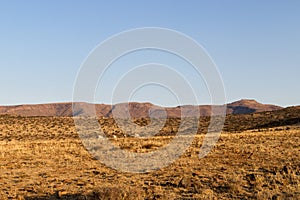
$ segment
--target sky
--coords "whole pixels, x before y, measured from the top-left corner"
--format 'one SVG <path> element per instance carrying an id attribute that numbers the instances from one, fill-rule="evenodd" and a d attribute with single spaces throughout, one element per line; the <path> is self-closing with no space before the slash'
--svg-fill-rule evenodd
<path id="1" fill-rule="evenodd" d="M 0 105 L 33 104 L 72 101 L 74 85 L 80 67 L 92 50 L 100 43 L 114 35 L 127 30 L 146 27 L 160 27 L 178 31 L 194 39 L 204 48 L 217 66 L 223 81 L 226 93 L 226 101 L 230 102 L 241 99 L 255 99 L 260 102 L 275 104 L 283 106 L 300 105 L 300 11 L 300 0 L 269 0 L 265 1 L 255 0 L 240 1 L 236 0 L 191 0 L 187 1 L 169 0 L 93 1 L 75 0 L 28 0 L 24 1 L 16 0 L 0 0 Z M 121 77 L 124 70 L 142 63 L 161 62 L 172 66 L 181 73 L 186 74 L 197 94 L 199 104 L 206 104 L 210 102 L 210 97 L 203 79 L 199 81 L 187 64 L 175 57 L 155 51 L 143 51 L 134 53 L 114 64 L 105 78 L 99 82 L 98 89 L 95 93 L 95 100 L 99 103 L 111 103 L 111 85 L 114 85 L 117 76 Z M 149 101 L 159 105 L 170 106 L 176 105 L 176 95 L 164 88 L 152 85 L 138 89 L 132 96 L 132 101 Z M 179 102 L 184 105 L 190 102 Z"/>

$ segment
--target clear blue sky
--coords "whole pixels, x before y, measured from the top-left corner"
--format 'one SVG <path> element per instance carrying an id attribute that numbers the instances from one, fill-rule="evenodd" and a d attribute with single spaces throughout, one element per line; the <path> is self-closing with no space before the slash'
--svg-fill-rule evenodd
<path id="1" fill-rule="evenodd" d="M 197 0 L 192 1 L 166 0 L 99 1 L 69 0 L 25 0 L 1 0 L 0 5 L 0 83 L 0 105 L 32 103 L 58 102 L 71 101 L 74 81 L 80 65 L 92 49 L 99 43 L 110 36 L 129 29 L 143 27 L 162 27 L 177 30 L 192 37 L 205 48 L 217 65 L 224 81 L 228 102 L 244 98 L 250 98 L 266 103 L 272 103 L 284 106 L 300 104 L 300 0 L 271 0 L 267 1 L 253 0 L 244 1 L 232 0 L 207 1 Z M 148 98 L 141 91 L 137 96 L 137 100 Z M 168 103 L 158 99 L 155 103 L 162 104 Z M 155 94 L 164 93 L 158 89 Z M 202 103 L 208 103 L 204 97 Z"/>

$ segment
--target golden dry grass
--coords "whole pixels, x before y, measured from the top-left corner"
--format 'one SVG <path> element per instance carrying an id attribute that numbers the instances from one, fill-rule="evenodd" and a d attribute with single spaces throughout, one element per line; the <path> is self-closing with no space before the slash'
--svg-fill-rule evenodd
<path id="1" fill-rule="evenodd" d="M 109 168 L 95 160 L 84 148 L 76 132 L 71 118 L 35 117 L 15 117 L 3 116 L 0 120 L 0 199 L 150 199 L 300 199 L 300 130 L 296 127 L 286 130 L 285 128 L 266 131 L 246 131 L 238 134 L 222 133 L 218 143 L 209 155 L 201 160 L 197 156 L 204 136 L 198 135 L 191 146 L 184 155 L 169 166 L 153 172 L 137 174 L 120 172 Z M 172 136 L 158 136 L 145 139 L 129 138 L 119 138 L 113 139 L 115 144 L 127 150 L 138 152 L 152 151 L 167 144 Z"/>

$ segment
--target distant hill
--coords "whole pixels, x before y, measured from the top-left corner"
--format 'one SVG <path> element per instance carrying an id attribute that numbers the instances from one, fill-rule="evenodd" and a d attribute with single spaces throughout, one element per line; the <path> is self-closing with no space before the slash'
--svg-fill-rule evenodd
<path id="1" fill-rule="evenodd" d="M 280 130 L 295 129 L 299 130 L 300 124 L 300 106 L 296 106 L 280 109 L 269 111 L 258 112 L 253 112 L 253 104 L 252 106 L 251 113 L 245 114 L 227 114 L 224 126 L 223 131 L 230 133 L 240 132 L 248 130 L 260 131 L 266 129 L 276 129 Z M 35 114 L 34 120 L 58 121 L 58 124 L 63 123 L 69 124 L 70 126 L 74 126 L 74 120 L 70 117 L 64 117 L 68 115 L 72 116 L 71 103 L 61 104 L 49 104 L 34 106 L 26 106 L 26 110 L 19 106 L 5 107 L 0 108 L 3 113 L 5 110 L 7 115 L 0 115 L 0 124 L 11 123 L 10 119 L 15 121 L 21 119 L 26 118 L 25 114 L 28 116 L 34 116 Z M 147 104 L 133 103 L 128 107 L 132 108 L 132 112 L 141 111 L 141 113 L 135 113 L 136 118 L 138 116 L 140 118 L 134 119 L 134 123 L 141 126 L 144 126 L 150 123 L 157 123 L 160 119 L 155 119 L 151 122 L 149 118 L 143 118 L 144 113 L 148 112 L 150 106 L 153 109 L 152 104 L 146 103 Z M 110 137 L 117 134 L 117 137 L 123 137 L 125 133 L 116 123 L 115 119 L 108 117 L 99 119 L 101 126 L 108 126 L 106 134 Z M 176 135 L 176 131 L 179 127 L 182 119 L 179 117 L 173 117 L 167 119 L 164 127 L 156 134 L 157 136 Z M 203 116 L 199 120 L 198 134 L 204 134 L 207 132 L 211 117 L 207 116 Z M 118 109 L 118 108 L 107 105 L 97 105 L 96 108 L 98 114 L 102 116 L 112 116 L 112 109 Z M 174 108 L 166 108 L 169 115 L 176 116 L 178 107 Z M 120 122 L 131 124 L 132 120 L 130 119 L 124 119 Z M 23 117 L 15 116 L 11 114 L 14 112 L 22 113 Z M 126 104 L 120 104 L 119 107 L 121 111 L 126 108 Z M 49 116 L 45 116 L 44 109 L 50 109 L 45 113 Z M 140 129 L 136 130 L 132 128 L 131 132 L 140 131 Z M 192 119 L 188 126 L 191 126 L 194 122 Z M 93 105 L 82 103 L 84 105 L 94 107 Z M 156 115 L 160 116 L 161 114 L 157 111 Z M 189 108 L 196 108 L 192 106 L 186 106 Z M 191 110 L 191 116 L 195 110 Z M 53 115 L 61 115 L 57 117 L 53 117 Z M 161 107 L 155 107 L 154 110 L 158 108 L 161 109 Z M 190 129 L 186 129 L 188 133 Z M 80 114 L 80 109 L 77 113 Z M 201 108 L 207 108 L 206 106 Z"/>
<path id="2" fill-rule="evenodd" d="M 51 104 L 45 104 L 27 105 L 7 106 L 0 106 L 0 114 L 20 115 L 21 116 L 72 116 L 72 103 L 55 103 Z"/>
<path id="3" fill-rule="evenodd" d="M 181 111 L 184 107 L 185 112 L 185 116 L 189 117 L 196 116 L 199 111 L 201 116 L 209 116 L 211 112 L 211 105 L 202 105 L 198 106 L 188 105 L 173 107 L 164 108 L 159 106 L 154 105 L 150 103 L 142 103 L 132 102 L 128 104 L 125 103 L 113 105 L 97 104 L 77 103 L 90 109 L 96 108 L 97 116 L 102 117 L 111 117 L 116 115 L 125 116 L 127 110 L 133 118 L 148 117 L 150 113 L 150 115 L 156 117 L 160 117 L 166 114 L 170 117 L 181 117 Z M 44 104 L 28 105 L 6 106 L 0 106 L 0 114 L 4 114 L 26 116 L 58 116 L 69 117 L 73 116 L 72 103 L 68 102 L 66 103 L 58 103 Z M 239 101 L 234 102 L 227 105 L 227 114 L 246 114 L 257 113 L 267 111 L 281 110 L 283 108 L 275 105 L 262 104 L 254 100 L 246 100 L 244 99 Z M 80 109 L 75 110 L 75 115 L 80 115 L 83 111 Z"/>
<path id="4" fill-rule="evenodd" d="M 278 127 L 295 125 L 300 126 L 300 106 L 293 106 L 286 108 L 282 109 L 273 111 L 268 111 L 248 114 L 234 115 L 227 115 L 225 124 L 224 129 L 226 131 L 232 132 L 233 131 L 241 131 L 255 129 L 261 129 Z"/>
<path id="5" fill-rule="evenodd" d="M 283 108 L 275 105 L 265 104 L 263 104 L 258 102 L 254 100 L 250 100 L 242 99 L 242 100 L 231 103 L 227 105 L 227 113 L 230 114 L 245 114 L 261 112 L 268 111 L 279 110 Z"/>

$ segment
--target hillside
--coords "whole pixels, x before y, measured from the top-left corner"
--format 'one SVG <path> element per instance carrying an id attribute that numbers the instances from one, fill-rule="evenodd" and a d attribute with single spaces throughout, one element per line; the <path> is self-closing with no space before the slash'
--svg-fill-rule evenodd
<path id="1" fill-rule="evenodd" d="M 266 104 L 262 104 L 254 100 L 250 100 L 242 99 L 242 100 L 231 103 L 227 105 L 227 113 L 230 114 L 245 114 L 261 112 L 268 111 L 279 110 L 283 107 L 281 107 L 274 105 Z"/>
<path id="2" fill-rule="evenodd" d="M 211 106 L 207 105 L 202 105 L 198 106 L 188 105 L 173 107 L 165 108 L 154 105 L 150 103 L 142 103 L 132 102 L 128 104 L 125 103 L 113 105 L 97 104 L 78 103 L 82 106 L 92 109 L 96 107 L 97 116 L 102 117 L 112 117 L 114 113 L 121 116 L 125 116 L 127 110 L 133 118 L 149 117 L 149 112 L 151 116 L 159 117 L 164 116 L 166 111 L 169 117 L 181 117 L 181 109 L 184 108 L 189 111 L 184 116 L 189 117 L 197 116 L 197 112 L 200 111 L 200 116 L 209 116 L 211 112 Z M 0 114 L 5 114 L 25 116 L 62 116 L 69 117 L 73 115 L 72 107 L 72 103 L 59 103 L 45 104 L 29 105 L 7 106 L 0 106 Z M 256 113 L 260 112 L 278 110 L 282 109 L 281 107 L 273 105 L 263 104 L 259 103 L 254 100 L 240 100 L 227 105 L 227 114 L 243 114 Z M 75 114 L 79 114 L 83 111 L 79 109 Z"/>
<path id="3" fill-rule="evenodd" d="M 294 107 L 290 107 L 279 110 L 272 111 L 268 111 L 256 113 L 240 115 L 228 115 L 226 118 L 225 127 L 225 131 L 241 131 L 253 129 L 262 129 L 294 125 L 300 125 L 300 106 L 292 106 Z"/>
<path id="4" fill-rule="evenodd" d="M 247 114 L 228 114 L 225 121 L 223 131 L 233 133 L 251 130 L 257 131 L 275 128 L 276 129 L 289 129 L 293 126 L 296 128 L 300 127 L 300 106 L 296 107 L 290 107 L 279 110 Z M 133 135 L 138 135 L 142 136 L 152 132 L 156 132 L 155 136 L 169 136 L 176 135 L 181 122 L 181 119 L 177 117 L 168 118 L 166 122 L 162 128 L 156 130 L 155 127 L 161 127 L 159 118 L 150 120 L 149 118 L 138 118 L 134 119 L 133 124 L 131 119 L 125 119 L 117 122 L 126 126 L 120 126 L 113 118 L 107 117 L 109 118 L 100 118 L 99 122 L 105 133 L 108 137 L 112 137 L 116 136 L 120 138 L 125 137 L 130 137 Z M 2 115 L 0 118 L 0 125 L 13 124 L 18 124 L 19 119 L 26 120 L 35 120 L 39 124 L 43 123 L 47 120 L 47 124 L 56 124 L 56 126 L 60 126 L 67 124 L 72 127 L 75 127 L 73 118 L 69 117 L 24 117 L 9 115 Z M 199 119 L 199 125 L 198 134 L 206 134 L 210 120 L 210 116 L 204 116 Z M 182 130 L 188 134 L 190 134 L 191 128 L 195 125 L 192 117 L 190 122 L 184 125 Z M 151 124 L 151 126 L 147 129 L 144 127 Z M 46 139 L 50 135 L 45 134 Z M 134 126 L 135 123 L 138 127 Z M 0 139 L 2 139 L 0 135 Z"/>

